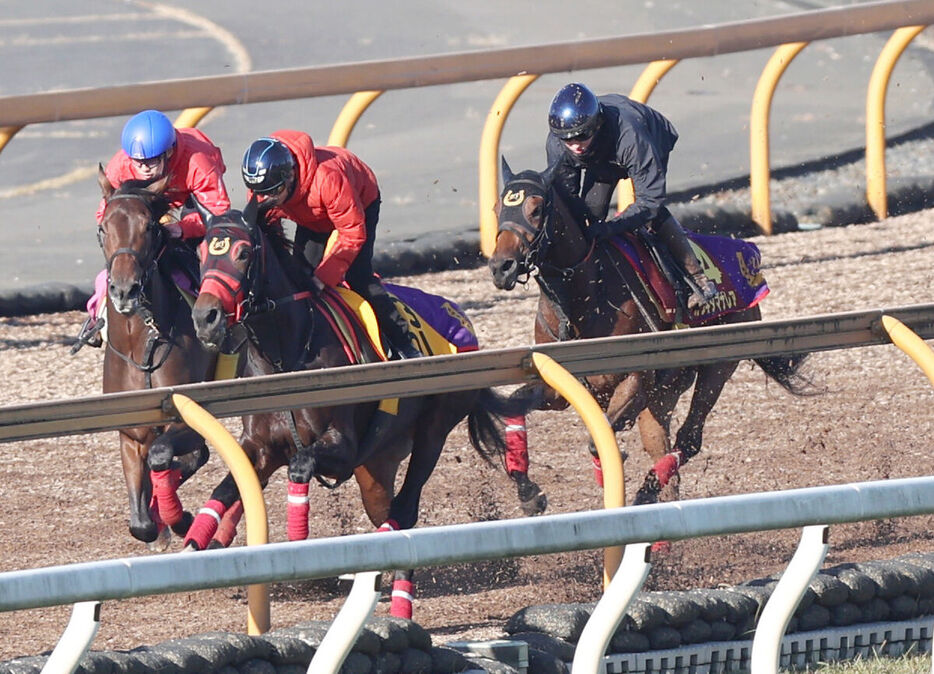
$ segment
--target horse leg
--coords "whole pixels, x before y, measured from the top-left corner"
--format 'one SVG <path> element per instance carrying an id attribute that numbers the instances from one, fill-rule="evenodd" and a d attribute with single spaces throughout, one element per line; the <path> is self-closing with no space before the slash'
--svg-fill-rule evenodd
<path id="1" fill-rule="evenodd" d="M 609 401 L 606 406 L 606 417 L 615 433 L 632 427 L 642 410 L 646 408 L 647 400 L 645 390 L 643 373 L 633 373 L 621 380 L 615 387 Z M 603 488 L 603 476 L 602 463 L 592 439 L 587 443 L 592 460 L 595 480 L 599 486 Z M 622 460 L 625 461 L 626 453 L 621 450 Z"/>
<path id="2" fill-rule="evenodd" d="M 178 488 L 182 482 L 193 474 L 207 460 L 208 452 L 203 440 L 199 434 L 184 425 L 175 424 L 170 427 L 153 442 L 148 455 L 148 462 L 153 491 L 160 518 L 178 535 L 183 536 L 187 533 L 193 519 L 192 515 L 184 510 L 177 492 Z M 187 458 L 184 462 L 176 461 L 177 455 Z"/>
<path id="3" fill-rule="evenodd" d="M 703 430 L 706 419 L 722 392 L 723 387 L 738 366 L 738 361 L 713 363 L 698 368 L 694 391 L 687 417 L 677 433 L 673 451 L 666 454 L 657 461 L 647 475 L 635 499 L 635 505 L 657 502 L 659 493 L 674 478 L 678 476 L 680 466 L 700 452 Z"/>
<path id="4" fill-rule="evenodd" d="M 224 548 L 229 547 L 235 538 L 238 524 L 243 514 L 243 505 L 241 500 L 236 500 L 232 506 L 225 511 L 218 526 L 217 530 L 208 545 L 208 549 Z"/>
<path id="5" fill-rule="evenodd" d="M 536 483 L 528 477 L 529 461 L 525 415 L 506 418 L 506 451 L 504 459 L 507 474 L 516 482 L 517 492 L 521 508 L 528 517 L 543 513 L 547 506 L 547 497 Z M 565 409 L 569 404 L 556 391 L 542 384 L 528 384 L 511 393 L 510 400 L 536 400 L 533 409 Z"/>
<path id="6" fill-rule="evenodd" d="M 129 526 L 130 532 L 133 537 L 145 543 L 153 543 L 159 535 L 161 528 L 153 519 L 150 512 L 151 485 L 145 470 L 145 465 L 148 449 L 145 442 L 141 442 L 125 433 L 119 432 L 121 459 L 128 495 L 130 513 Z"/>
<path id="7" fill-rule="evenodd" d="M 357 467 L 354 474 L 359 487 L 365 511 L 368 517 L 375 524 L 380 521 L 377 532 L 399 531 L 400 525 L 389 516 L 392 499 L 392 488 L 399 463 L 392 461 L 384 461 L 377 457 L 370 461 Z M 414 584 L 412 570 L 397 570 L 394 576 L 390 607 L 390 616 L 411 619 L 413 614 Z"/>

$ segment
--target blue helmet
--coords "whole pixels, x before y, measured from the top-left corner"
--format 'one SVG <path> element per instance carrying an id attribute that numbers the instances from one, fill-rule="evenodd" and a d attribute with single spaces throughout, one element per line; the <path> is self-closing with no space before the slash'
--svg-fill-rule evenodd
<path id="1" fill-rule="evenodd" d="M 291 151 L 281 140 L 269 137 L 263 137 L 253 142 L 244 155 L 241 167 L 241 174 L 247 188 L 258 194 L 266 194 L 274 191 L 293 178 L 295 173 L 296 163 Z"/>
<path id="2" fill-rule="evenodd" d="M 590 136 L 598 130 L 601 122 L 601 107 L 597 98 L 589 88 L 579 83 L 571 83 L 560 89 L 555 96 L 551 104 L 548 120 L 551 131 L 559 138 L 565 140 L 579 136 Z"/>
<path id="3" fill-rule="evenodd" d="M 155 110 L 145 110 L 132 117 L 125 125 L 122 133 L 121 144 L 123 149 L 131 159 L 150 159 L 161 155 L 174 146 L 176 139 L 175 128 L 169 119 L 162 113 Z"/>

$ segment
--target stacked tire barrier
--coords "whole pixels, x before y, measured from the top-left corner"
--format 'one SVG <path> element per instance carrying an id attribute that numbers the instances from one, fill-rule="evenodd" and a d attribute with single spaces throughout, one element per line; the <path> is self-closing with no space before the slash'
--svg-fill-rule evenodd
<path id="1" fill-rule="evenodd" d="M 500 661 L 463 652 L 463 648 L 433 644 L 430 634 L 416 623 L 394 618 L 371 618 L 340 671 L 346 674 L 441 674 L 464 672 L 560 674 L 568 672 L 575 646 L 594 607 L 594 603 L 527 606 L 513 615 L 503 628 L 510 640 L 528 645 L 528 667 L 520 669 Z M 886 622 L 907 621 L 929 616 L 934 624 L 934 553 L 913 553 L 892 560 L 844 564 L 824 569 L 815 577 L 790 622 L 787 633 L 792 634 Z M 297 674 L 305 672 L 329 625 L 316 621 L 271 631 L 261 636 L 213 632 L 123 651 L 91 651 L 81 660 L 77 673 L 88 674 L 163 672 L 216 672 L 220 674 Z M 779 579 L 767 577 L 726 588 L 640 593 L 625 615 L 610 642 L 608 654 L 652 653 L 712 642 L 751 641 L 761 611 Z M 45 654 L 0 662 L 0 674 L 39 674 L 49 655 Z"/>

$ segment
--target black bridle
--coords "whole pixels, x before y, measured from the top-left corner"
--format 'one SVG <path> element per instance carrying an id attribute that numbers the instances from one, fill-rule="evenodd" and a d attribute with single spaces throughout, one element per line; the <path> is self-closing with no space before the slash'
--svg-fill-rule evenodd
<path id="1" fill-rule="evenodd" d="M 134 199 L 143 203 L 148 213 L 148 219 L 146 227 L 147 238 L 149 242 L 148 251 L 140 251 L 131 247 L 120 247 L 107 258 L 105 255 L 108 286 L 114 261 L 120 255 L 129 255 L 134 258 L 141 272 L 139 280 L 140 291 L 139 300 L 133 314 L 139 316 L 148 331 L 146 343 L 141 361 L 136 361 L 131 355 L 123 353 L 107 339 L 107 349 L 125 362 L 146 375 L 146 387 L 150 389 L 152 382 L 152 373 L 159 369 L 167 360 L 175 343 L 174 336 L 176 320 L 172 322 L 169 335 L 164 335 L 157 323 L 146 290 L 155 271 L 166 244 L 165 233 L 154 212 L 151 193 L 141 194 L 129 192 L 114 194 L 107 200 L 107 204 L 120 199 Z M 103 219 L 97 233 L 99 245 L 103 253 L 106 233 L 102 225 Z M 160 358 L 156 360 L 155 353 L 160 343 L 166 344 L 168 348 L 164 349 Z"/>

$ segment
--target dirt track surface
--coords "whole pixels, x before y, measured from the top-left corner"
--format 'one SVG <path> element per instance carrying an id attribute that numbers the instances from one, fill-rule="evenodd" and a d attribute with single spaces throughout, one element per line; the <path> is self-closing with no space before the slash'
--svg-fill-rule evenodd
<path id="1" fill-rule="evenodd" d="M 917 366 L 893 345 L 817 353 L 810 360 L 808 373 L 828 390 L 818 398 L 792 398 L 749 363 L 741 364 L 707 423 L 703 452 L 682 469 L 682 499 L 933 474 L 934 458 L 930 445 L 934 391 Z M 3 445 L 0 464 L 0 571 L 149 554 L 127 531 L 127 507 L 115 432 Z M 771 293 L 762 306 L 765 320 L 930 302 L 930 277 L 934 262 L 934 210 L 873 224 L 758 238 Z M 501 637 L 504 623 L 516 610 L 532 604 L 596 600 L 600 590 L 602 552 L 592 551 L 427 570 L 419 573 L 415 620 L 431 632 L 435 645 L 459 638 Z M 7 405 L 91 395 L 99 393 L 102 351 L 87 348 L 70 358 L 67 351 L 83 317 L 78 312 L 0 321 L 0 403 Z M 215 629 L 246 631 L 246 599 L 243 587 L 107 602 L 93 649 L 125 649 Z M 799 536 L 796 530 L 681 541 L 653 565 L 648 589 L 683 589 L 731 584 L 781 571 L 793 553 Z M 511 480 L 478 460 L 461 425 L 453 433 L 423 497 L 421 527 L 521 516 Z M 570 411 L 534 413 L 529 419 L 533 477 L 548 492 L 550 514 L 602 507 L 602 495 L 592 478 L 584 424 Z M 508 293 L 495 290 L 485 268 L 395 279 L 457 300 L 475 322 L 484 348 L 529 344 L 536 297 L 534 285 Z M 827 564 L 888 558 L 913 550 L 934 551 L 931 516 L 833 527 Z M 52 650 L 69 618 L 70 606 L 0 614 L 0 660 Z M 313 619 L 332 619 L 345 596 L 334 581 L 274 585 L 271 612 L 273 628 Z M 350 483 L 334 491 L 313 489 L 312 537 L 370 531 L 355 488 Z M 208 464 L 180 493 L 187 509 L 197 509 L 226 470 L 214 455 Z M 650 464 L 633 431 L 618 435 L 629 456 L 625 466 L 627 495 L 634 495 Z M 267 488 L 271 541 L 285 541 L 285 474 L 280 471 Z M 388 614 L 388 601 L 377 606 L 377 614 Z M 683 402 L 675 415 L 675 427 L 684 414 Z"/>

